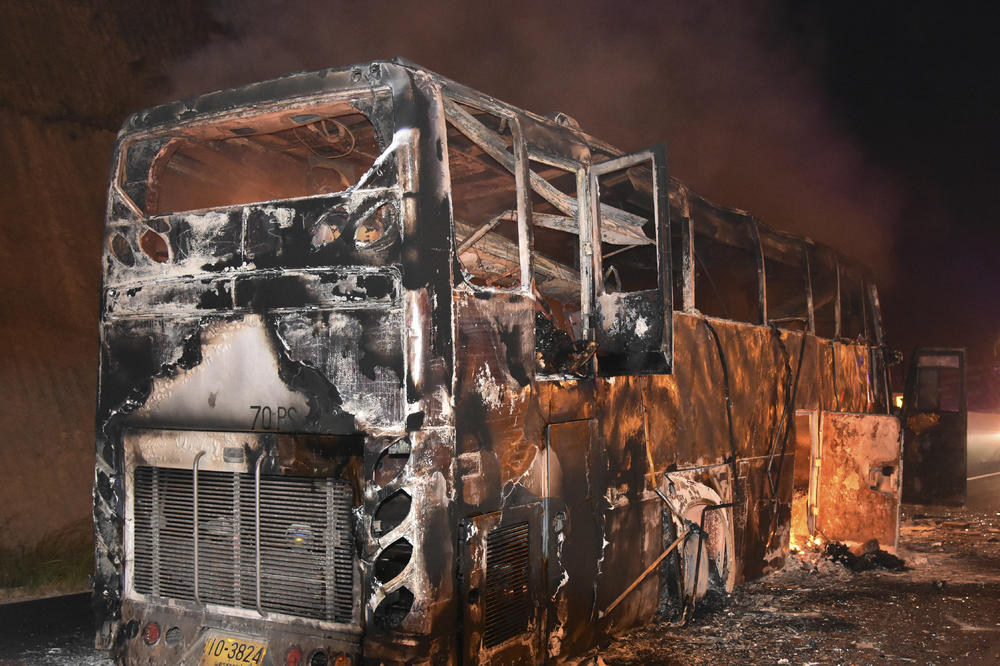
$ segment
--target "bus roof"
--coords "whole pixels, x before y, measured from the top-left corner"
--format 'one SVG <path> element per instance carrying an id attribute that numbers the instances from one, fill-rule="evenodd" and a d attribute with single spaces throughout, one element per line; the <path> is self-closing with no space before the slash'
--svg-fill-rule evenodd
<path id="1" fill-rule="evenodd" d="M 519 108 L 427 69 L 402 57 L 396 57 L 389 60 L 375 60 L 363 63 L 309 72 L 295 72 L 272 79 L 208 93 L 151 107 L 131 114 L 123 124 L 118 137 L 151 131 L 242 111 L 249 111 L 299 99 L 307 99 L 348 91 L 362 92 L 378 88 L 392 88 L 392 73 L 419 73 L 437 84 L 449 98 L 493 113 L 517 117 L 527 138 L 542 143 L 563 140 L 581 144 L 607 158 L 621 155 L 625 152 L 581 130 L 575 120 L 565 114 L 556 113 L 546 116 Z M 809 238 L 774 229 L 754 218 L 755 223 L 773 233 L 790 241 L 799 240 L 836 256 L 840 264 L 871 279 L 867 268 L 824 245 Z M 683 192 L 685 196 L 694 195 L 716 210 L 752 217 L 747 211 L 723 206 L 710 202 L 689 187 L 671 177 L 670 188 L 672 193 Z"/>

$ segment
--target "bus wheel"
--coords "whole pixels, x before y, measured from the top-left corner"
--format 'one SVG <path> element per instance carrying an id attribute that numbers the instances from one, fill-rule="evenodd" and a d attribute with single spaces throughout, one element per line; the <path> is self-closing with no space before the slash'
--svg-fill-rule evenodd
<path id="1" fill-rule="evenodd" d="M 670 579 L 661 591 L 661 613 L 676 622 L 683 624 L 689 620 L 698 601 L 711 592 L 723 594 L 731 592 L 735 585 L 735 556 L 731 508 L 714 508 L 724 504 L 717 492 L 704 484 L 679 476 L 669 478 L 667 498 L 673 508 L 664 512 L 665 537 L 670 526 L 671 543 L 678 535 L 688 533 L 677 549 L 677 556 L 669 558 L 664 578 Z"/>

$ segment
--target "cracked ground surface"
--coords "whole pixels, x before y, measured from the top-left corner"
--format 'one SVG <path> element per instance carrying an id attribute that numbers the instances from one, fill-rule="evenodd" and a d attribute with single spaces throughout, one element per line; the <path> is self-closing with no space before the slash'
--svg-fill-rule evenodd
<path id="1" fill-rule="evenodd" d="M 783 570 L 738 588 L 730 597 L 703 600 L 687 628 L 657 623 L 618 638 L 588 655 L 588 662 L 610 665 L 655 664 L 769 664 L 1000 663 L 1000 513 L 907 505 L 904 509 L 899 552 L 908 569 L 898 572 L 877 569 L 857 573 L 827 559 L 818 549 L 793 554 Z"/>

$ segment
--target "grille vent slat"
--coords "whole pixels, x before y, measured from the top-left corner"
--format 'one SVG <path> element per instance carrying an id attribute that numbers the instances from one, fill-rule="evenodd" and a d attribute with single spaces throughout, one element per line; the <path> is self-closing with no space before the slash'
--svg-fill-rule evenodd
<path id="1" fill-rule="evenodd" d="M 350 624 L 354 615 L 354 549 L 351 537 L 352 491 L 344 480 L 273 476 L 262 476 L 260 485 L 261 519 L 261 599 L 263 610 Z M 184 469 L 137 467 L 134 474 L 134 550 L 133 585 L 142 594 L 187 601 L 194 601 L 194 519 L 192 471 Z M 202 602 L 251 609 L 256 608 L 255 526 L 254 479 L 251 474 L 199 471 L 198 525 L 199 595 Z"/>
<path id="2" fill-rule="evenodd" d="M 531 601 L 528 594 L 529 558 L 529 524 L 524 522 L 495 529 L 486 536 L 486 567 L 484 600 L 485 606 L 484 647 L 492 648 L 511 638 L 527 631 L 531 613 Z"/>

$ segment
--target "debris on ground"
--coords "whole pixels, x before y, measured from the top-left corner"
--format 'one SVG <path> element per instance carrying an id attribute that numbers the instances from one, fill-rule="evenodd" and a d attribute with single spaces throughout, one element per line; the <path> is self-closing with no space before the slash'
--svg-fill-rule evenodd
<path id="1" fill-rule="evenodd" d="M 878 568 L 894 571 L 901 571 L 906 569 L 905 562 L 900 558 L 884 550 L 880 549 L 878 541 L 874 540 L 866 544 L 861 554 L 857 555 L 845 544 L 838 542 L 830 542 L 825 545 L 824 552 L 832 561 L 840 563 L 852 570 L 858 572 Z"/>
<path id="2" fill-rule="evenodd" d="M 1000 664 L 1000 541 L 990 541 L 1000 536 L 1000 514 L 927 507 L 906 507 L 898 552 L 893 556 L 873 544 L 852 556 L 873 565 L 860 570 L 832 559 L 823 547 L 811 546 L 791 554 L 784 568 L 764 578 L 738 587 L 734 594 L 701 600 L 687 628 L 659 622 L 617 638 L 587 656 L 591 665 L 599 658 L 608 666 L 671 664 L 697 665 L 720 664 L 796 664 L 947 663 Z M 847 558 L 838 547 L 833 551 Z"/>

